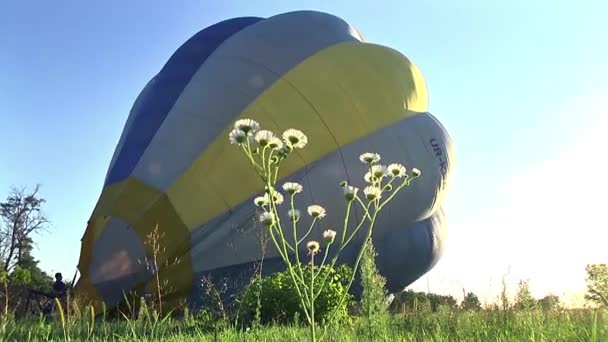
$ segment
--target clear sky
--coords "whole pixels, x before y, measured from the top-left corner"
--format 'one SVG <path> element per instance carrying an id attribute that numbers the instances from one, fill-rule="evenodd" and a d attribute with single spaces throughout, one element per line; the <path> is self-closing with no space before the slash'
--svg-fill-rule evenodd
<path id="1" fill-rule="evenodd" d="M 463 287 L 491 300 L 496 296 L 503 274 L 511 285 L 520 279 L 529 279 L 533 293 L 540 296 L 549 292 L 572 295 L 584 290 L 584 265 L 589 262 L 608 262 L 608 224 L 602 215 L 607 211 L 608 121 L 608 19 L 608 4 L 605 0 L 557 1 L 298 1 L 109 1 L 92 2 L 74 1 L 3 1 L 0 8 L 0 196 L 4 199 L 11 185 L 30 186 L 42 183 L 41 194 L 47 199 L 46 212 L 53 223 L 51 231 L 40 236 L 36 254 L 45 270 L 62 272 L 70 279 L 76 267 L 84 227 L 100 193 L 107 168 L 131 106 L 146 82 L 153 77 L 181 44 L 198 31 L 218 21 L 237 16 L 269 16 L 290 10 L 315 9 L 338 15 L 356 27 L 367 41 L 387 45 L 401 51 L 416 63 L 426 78 L 430 94 L 430 111 L 442 121 L 456 144 L 457 163 L 451 192 L 446 203 L 450 222 L 447 252 L 434 270 L 414 284 L 414 288 L 461 296 Z"/>

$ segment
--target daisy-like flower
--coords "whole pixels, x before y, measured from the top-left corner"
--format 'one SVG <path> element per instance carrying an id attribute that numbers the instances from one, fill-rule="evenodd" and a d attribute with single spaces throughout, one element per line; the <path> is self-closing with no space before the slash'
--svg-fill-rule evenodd
<path id="1" fill-rule="evenodd" d="M 283 147 L 283 143 L 280 139 L 276 137 L 273 137 L 269 139 L 268 143 L 268 147 L 275 150 L 279 150 Z"/>
<path id="2" fill-rule="evenodd" d="M 373 165 L 371 168 L 371 172 L 374 177 L 374 178 L 379 179 L 383 177 L 388 175 L 388 172 L 386 166 L 382 165 Z"/>
<path id="3" fill-rule="evenodd" d="M 373 200 L 381 198 L 381 194 L 382 190 L 377 187 L 373 186 L 368 186 L 364 189 L 364 193 L 367 199 L 369 200 Z"/>
<path id="4" fill-rule="evenodd" d="M 261 146 L 263 147 L 267 146 L 270 140 L 274 137 L 274 133 L 268 130 L 260 130 L 256 132 L 254 137 L 256 142 Z"/>
<path id="5" fill-rule="evenodd" d="M 284 142 L 294 148 L 303 148 L 307 143 L 307 138 L 302 131 L 295 129 L 287 129 L 282 135 Z"/>
<path id="6" fill-rule="evenodd" d="M 268 204 L 267 199 L 268 198 L 264 197 L 260 196 L 261 197 L 256 197 L 254 200 L 254 204 L 259 207 L 262 207 Z"/>
<path id="7" fill-rule="evenodd" d="M 243 131 L 239 129 L 235 128 L 229 134 L 229 140 L 231 144 L 238 144 L 238 145 L 242 144 L 246 141 L 247 137 L 247 134 Z"/>
<path id="8" fill-rule="evenodd" d="M 323 231 L 323 237 L 327 244 L 332 243 L 333 243 L 335 239 L 336 235 L 336 231 L 330 229 Z"/>
<path id="9" fill-rule="evenodd" d="M 354 199 L 359 189 L 355 187 L 346 185 L 344 188 L 344 195 L 346 199 L 346 200 L 350 201 Z"/>
<path id="10" fill-rule="evenodd" d="M 310 205 L 307 210 L 310 216 L 311 216 L 314 218 L 322 218 L 326 215 L 326 211 L 322 206 L 318 205 Z"/>
<path id="11" fill-rule="evenodd" d="M 414 169 L 413 167 L 412 172 L 413 177 L 419 177 L 421 175 L 421 171 L 419 169 L 415 168 Z"/>
<path id="12" fill-rule="evenodd" d="M 238 129 L 242 131 L 248 135 L 252 135 L 258 130 L 260 126 L 259 123 L 251 119 L 240 119 L 235 122 L 234 127 L 236 129 Z"/>
<path id="13" fill-rule="evenodd" d="M 283 203 L 284 199 L 283 195 L 279 192 L 275 190 L 273 190 L 272 193 L 272 201 L 277 205 L 279 205 Z M 264 197 L 268 204 L 271 201 L 270 196 L 267 192 Z"/>
<path id="14" fill-rule="evenodd" d="M 306 246 L 310 253 L 312 254 L 316 254 L 319 252 L 320 248 L 320 244 L 316 241 L 309 241 Z"/>
<path id="15" fill-rule="evenodd" d="M 269 227 L 273 225 L 274 221 L 274 216 L 272 213 L 268 212 L 265 212 L 260 215 L 260 222 Z"/>
<path id="16" fill-rule="evenodd" d="M 380 154 L 367 152 L 368 153 L 364 153 L 359 157 L 360 161 L 366 164 L 371 164 L 376 163 L 381 160 Z"/>
<path id="17" fill-rule="evenodd" d="M 401 164 L 397 163 L 392 163 L 394 164 L 390 164 L 387 168 L 389 174 L 396 178 L 400 178 L 405 176 L 406 172 L 406 168 Z"/>
<path id="18" fill-rule="evenodd" d="M 296 193 L 298 193 L 302 192 L 303 188 L 304 187 L 300 184 L 296 182 L 287 182 L 283 184 L 283 189 L 288 193 L 292 195 Z"/>
<path id="19" fill-rule="evenodd" d="M 300 210 L 296 209 L 290 209 L 288 212 L 288 214 L 289 218 L 293 221 L 298 221 L 300 217 Z"/>
<path id="20" fill-rule="evenodd" d="M 373 179 L 371 172 L 368 171 L 364 176 L 364 180 L 368 183 L 372 183 L 372 177 Z"/>

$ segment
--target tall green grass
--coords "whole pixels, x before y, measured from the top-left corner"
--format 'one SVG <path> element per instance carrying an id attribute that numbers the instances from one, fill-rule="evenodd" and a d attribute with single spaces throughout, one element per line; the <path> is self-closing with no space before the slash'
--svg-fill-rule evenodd
<path id="1" fill-rule="evenodd" d="M 353 317 L 350 323 L 332 327 L 326 341 L 608 341 L 608 317 L 599 310 L 542 311 L 486 310 L 471 312 L 441 308 L 435 312 L 425 311 L 415 311 L 389 316 L 382 321 L 373 336 L 369 336 L 367 323 L 364 319 Z M 301 341 L 307 339 L 308 329 L 304 326 L 269 326 L 242 330 L 235 328 L 226 323 L 218 322 L 187 314 L 178 319 L 169 317 L 162 320 L 152 315 L 137 319 L 124 318 L 112 320 L 99 317 L 93 319 L 91 310 L 81 310 L 81 316 L 68 318 L 63 315 L 47 319 L 30 319 L 16 320 L 3 316 L 0 325 L 0 341 L 205 341 Z"/>

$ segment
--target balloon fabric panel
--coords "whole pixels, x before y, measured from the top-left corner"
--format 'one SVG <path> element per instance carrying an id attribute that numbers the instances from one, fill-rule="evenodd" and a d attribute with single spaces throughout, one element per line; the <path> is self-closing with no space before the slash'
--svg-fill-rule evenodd
<path id="1" fill-rule="evenodd" d="M 137 110 L 144 115 L 135 112 L 134 122 L 131 124 L 116 160 L 107 178 L 106 185 L 125 179 L 129 176 L 158 129 L 195 72 L 206 59 L 224 40 L 246 27 L 262 19 L 260 18 L 237 18 L 218 23 L 200 32 L 189 40 L 178 49 L 159 73 L 150 84 L 145 97 Z"/>

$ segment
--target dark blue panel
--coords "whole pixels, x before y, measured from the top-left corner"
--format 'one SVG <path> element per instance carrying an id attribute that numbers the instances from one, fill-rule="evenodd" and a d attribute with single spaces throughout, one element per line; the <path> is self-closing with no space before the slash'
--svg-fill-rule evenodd
<path id="1" fill-rule="evenodd" d="M 237 32 L 263 19 L 251 16 L 231 19 L 218 23 L 199 32 L 182 45 L 172 56 L 154 79 L 139 109 L 139 113 L 134 113 L 135 117 L 114 165 L 110 171 L 105 186 L 122 180 L 128 177 L 135 167 L 155 134 L 184 89 L 198 69 L 220 44 Z"/>
<path id="2" fill-rule="evenodd" d="M 378 253 L 376 261 L 380 273 L 386 276 L 386 287 L 389 292 L 398 292 L 411 284 L 433 268 L 440 259 L 443 253 L 446 230 L 445 214 L 441 208 L 432 216 L 422 221 L 394 227 L 384 236 L 374 241 L 375 246 Z"/>

